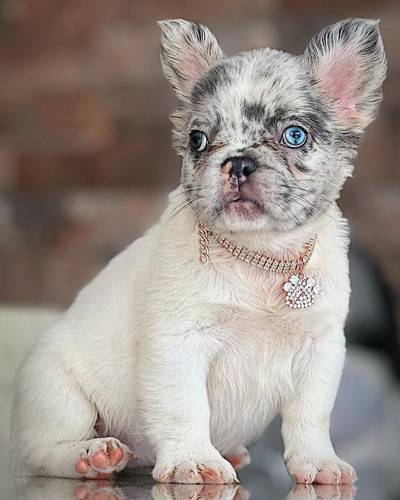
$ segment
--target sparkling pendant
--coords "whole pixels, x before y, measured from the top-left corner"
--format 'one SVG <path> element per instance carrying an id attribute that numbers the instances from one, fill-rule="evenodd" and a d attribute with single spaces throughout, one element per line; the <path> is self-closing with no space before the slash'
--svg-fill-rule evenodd
<path id="1" fill-rule="evenodd" d="M 304 276 L 300 279 L 298 275 L 292 275 L 289 280 L 283 284 L 283 288 L 286 293 L 286 298 L 285 298 L 287 306 L 294 308 L 306 308 L 311 306 L 314 302 L 316 296 L 320 294 L 321 288 L 315 281 L 313 278 L 308 278 Z"/>

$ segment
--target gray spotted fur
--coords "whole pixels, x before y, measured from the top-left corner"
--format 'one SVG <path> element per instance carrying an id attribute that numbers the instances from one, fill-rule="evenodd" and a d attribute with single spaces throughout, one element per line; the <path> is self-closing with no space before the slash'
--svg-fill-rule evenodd
<path id="1" fill-rule="evenodd" d="M 386 72 L 386 61 L 377 21 L 349 18 L 325 29 L 311 40 L 304 54 L 299 56 L 267 48 L 260 49 L 225 57 L 215 38 L 206 27 L 183 20 L 164 21 L 160 23 L 162 29 L 161 58 L 166 77 L 172 84 L 181 105 L 171 116 L 174 125 L 173 143 L 179 155 L 183 157 L 182 180 L 188 202 L 199 217 L 215 228 L 224 229 L 223 202 L 221 195 L 221 165 L 229 158 L 236 156 L 251 156 L 259 166 L 249 180 L 256 185 L 263 216 L 256 220 L 254 228 L 276 231 L 288 231 L 303 224 L 327 209 L 338 197 L 344 181 L 352 172 L 351 159 L 355 156 L 364 128 L 373 120 L 382 96 L 381 88 Z M 350 123 L 340 119 L 331 100 L 325 95 L 318 78 L 319 63 L 350 43 L 358 56 L 357 118 Z M 309 132 L 309 138 L 303 148 L 293 149 L 280 144 L 281 135 L 288 125 L 300 125 Z M 188 138 L 191 130 L 199 130 L 205 133 L 209 141 L 209 147 L 202 154 L 191 151 Z M 199 61 L 198 77 L 190 79 L 194 59 Z M 186 63 L 190 54 L 190 66 Z"/>

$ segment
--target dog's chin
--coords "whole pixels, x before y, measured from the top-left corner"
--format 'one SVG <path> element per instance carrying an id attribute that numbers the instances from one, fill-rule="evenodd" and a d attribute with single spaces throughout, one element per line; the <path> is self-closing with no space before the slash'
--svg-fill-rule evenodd
<path id="1" fill-rule="evenodd" d="M 238 200 L 227 202 L 224 208 L 224 213 L 227 220 L 238 221 L 253 221 L 259 218 L 263 213 L 261 207 L 255 202 L 251 200 L 238 199 Z"/>
<path id="2" fill-rule="evenodd" d="M 231 232 L 240 233 L 253 232 L 274 233 L 286 233 L 293 230 L 298 227 L 295 220 L 278 218 L 274 217 L 273 212 L 270 212 L 255 201 L 244 199 L 240 200 L 226 202 L 222 207 L 212 210 L 213 215 L 204 217 L 203 220 L 208 226 L 219 233 Z"/>
<path id="3" fill-rule="evenodd" d="M 227 202 L 224 206 L 221 214 L 221 218 L 224 226 L 231 231 L 251 231 L 265 228 L 265 213 L 262 207 L 257 202 L 250 200 L 238 199 L 240 200 L 231 201 Z"/>

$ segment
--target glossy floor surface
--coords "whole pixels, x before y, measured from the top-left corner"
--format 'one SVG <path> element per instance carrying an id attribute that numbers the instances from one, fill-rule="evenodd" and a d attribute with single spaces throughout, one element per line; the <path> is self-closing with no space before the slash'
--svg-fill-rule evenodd
<path id="1" fill-rule="evenodd" d="M 112 481 L 82 481 L 70 479 L 42 478 L 19 479 L 14 481 L 12 496 L 13 500 L 37 500 L 41 499 L 58 500 L 169 500 L 271 500 L 350 500 L 354 499 L 361 500 L 394 500 L 400 498 L 393 484 L 384 483 L 379 486 L 370 482 L 368 477 L 362 477 L 356 486 L 344 485 L 294 485 L 290 480 L 278 482 L 265 474 L 255 474 L 250 468 L 248 473 L 241 474 L 241 485 L 199 485 L 155 484 L 149 475 L 138 476 L 130 475 L 123 475 Z"/>

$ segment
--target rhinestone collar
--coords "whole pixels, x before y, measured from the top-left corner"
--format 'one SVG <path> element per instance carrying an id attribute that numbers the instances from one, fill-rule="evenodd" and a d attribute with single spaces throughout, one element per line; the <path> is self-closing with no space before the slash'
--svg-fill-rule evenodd
<path id="1" fill-rule="evenodd" d="M 209 236 L 213 236 L 216 241 L 236 258 L 246 263 L 257 267 L 266 271 L 286 274 L 290 275 L 289 280 L 283 283 L 282 287 L 285 294 L 285 301 L 287 306 L 293 308 L 303 308 L 310 307 L 314 302 L 316 297 L 321 291 L 321 287 L 317 285 L 314 279 L 305 277 L 303 271 L 310 259 L 316 244 L 317 236 L 314 236 L 308 243 L 304 254 L 299 259 L 290 261 L 286 260 L 274 259 L 260 252 L 252 251 L 244 247 L 237 246 L 236 242 L 224 238 L 219 234 L 207 228 L 204 223 L 200 220 L 198 227 L 200 257 L 199 259 L 201 264 L 208 265 L 210 261 L 209 250 Z"/>

